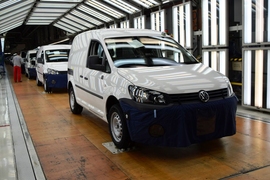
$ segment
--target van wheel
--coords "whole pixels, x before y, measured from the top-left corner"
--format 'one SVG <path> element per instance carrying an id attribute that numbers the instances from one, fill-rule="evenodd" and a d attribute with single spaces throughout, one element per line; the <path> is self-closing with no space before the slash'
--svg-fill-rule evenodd
<path id="1" fill-rule="evenodd" d="M 73 114 L 80 114 L 82 112 L 83 108 L 83 107 L 79 105 L 76 101 L 75 93 L 74 92 L 73 88 L 72 86 L 69 90 L 69 100 L 70 108 Z"/>
<path id="2" fill-rule="evenodd" d="M 50 89 L 47 85 L 47 81 L 44 77 L 44 85 L 43 83 L 45 92 L 49 92 L 48 93 L 52 92 L 51 87 Z"/>
<path id="3" fill-rule="evenodd" d="M 36 77 L 36 82 L 37 86 L 41 86 L 42 84 L 39 80 L 37 75 Z"/>
<path id="4" fill-rule="evenodd" d="M 109 130 L 113 141 L 116 147 L 120 149 L 126 149 L 130 147 L 131 145 L 131 141 L 127 126 L 123 111 L 122 110 L 118 104 L 116 104 L 112 106 L 109 112 L 109 118 L 108 116 L 109 126 Z"/>

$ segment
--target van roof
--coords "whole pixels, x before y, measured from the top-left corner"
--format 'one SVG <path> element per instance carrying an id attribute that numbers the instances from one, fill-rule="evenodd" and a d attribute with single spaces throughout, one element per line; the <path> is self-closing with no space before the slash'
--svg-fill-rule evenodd
<path id="1" fill-rule="evenodd" d="M 135 36 L 166 36 L 170 37 L 164 32 L 156 31 L 157 30 L 143 29 L 138 29 L 130 28 L 126 29 L 122 28 L 116 28 L 114 29 L 104 29 L 92 30 L 82 33 L 83 34 L 93 33 L 101 38 L 106 39 L 104 38 L 118 37 Z"/>
<path id="2" fill-rule="evenodd" d="M 71 47 L 71 45 L 63 44 L 58 44 L 56 45 L 45 45 L 40 47 L 40 49 L 44 49 L 48 50 L 53 49 L 70 49 Z"/>

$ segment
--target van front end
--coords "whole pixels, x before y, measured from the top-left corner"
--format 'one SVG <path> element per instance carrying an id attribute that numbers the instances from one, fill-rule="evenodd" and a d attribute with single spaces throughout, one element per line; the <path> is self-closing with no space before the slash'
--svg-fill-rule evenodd
<path id="1" fill-rule="evenodd" d="M 46 87 L 49 88 L 67 88 L 67 71 L 59 71 L 56 73 L 48 73 L 44 74 L 44 83 L 46 83 Z"/>
<path id="2" fill-rule="evenodd" d="M 36 72 L 36 68 L 34 67 L 28 67 L 27 70 L 28 70 L 28 74 L 29 78 L 31 78 L 34 77 L 32 78 L 36 77 L 37 73 Z"/>
<path id="3" fill-rule="evenodd" d="M 125 115 L 130 137 L 132 141 L 150 145 L 173 147 L 185 147 L 197 143 L 232 135 L 236 133 L 236 121 L 237 97 L 234 95 L 218 100 L 206 102 L 169 104 L 170 105 L 159 105 L 145 104 L 129 99 L 122 99 L 119 101 Z"/>

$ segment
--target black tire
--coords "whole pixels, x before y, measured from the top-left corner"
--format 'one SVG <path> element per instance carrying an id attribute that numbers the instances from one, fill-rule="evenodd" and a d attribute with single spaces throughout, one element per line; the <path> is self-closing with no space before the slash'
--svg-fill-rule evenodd
<path id="1" fill-rule="evenodd" d="M 117 103 L 110 108 L 108 119 L 109 129 L 111 136 L 112 140 L 117 148 L 122 149 L 126 149 L 130 147 L 132 143 L 130 137 L 127 125 L 124 114 L 121 108 Z"/>
<path id="2" fill-rule="evenodd" d="M 44 76 L 44 81 L 43 85 L 44 87 L 44 91 L 48 93 L 52 92 L 52 89 L 48 87 L 47 82 L 47 81 Z"/>
<path id="3" fill-rule="evenodd" d="M 41 86 L 42 84 L 39 80 L 37 75 L 36 77 L 36 82 L 37 86 Z"/>
<path id="4" fill-rule="evenodd" d="M 70 89 L 69 87 L 69 102 L 70 108 L 73 114 L 81 114 L 81 113 L 83 109 L 83 107 L 76 102 L 76 97 L 72 86 Z"/>
<path id="5" fill-rule="evenodd" d="M 33 77 L 28 73 L 27 75 L 28 79 L 31 79 Z"/>

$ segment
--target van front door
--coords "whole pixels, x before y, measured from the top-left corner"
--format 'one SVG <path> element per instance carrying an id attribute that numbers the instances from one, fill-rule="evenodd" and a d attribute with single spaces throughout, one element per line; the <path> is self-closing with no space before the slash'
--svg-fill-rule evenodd
<path id="1" fill-rule="evenodd" d="M 43 83 L 43 79 L 44 65 L 45 62 L 43 61 L 45 61 L 44 56 L 43 50 L 40 57 L 39 58 L 38 56 L 36 69 L 37 73 L 37 77 L 39 81 Z"/>
<path id="2" fill-rule="evenodd" d="M 81 95 L 81 97 L 89 110 L 97 115 L 103 119 L 106 114 L 105 111 L 105 100 L 104 96 L 106 96 L 104 92 L 107 87 L 105 82 L 106 76 L 107 78 L 108 73 L 105 72 L 105 54 L 102 46 L 98 41 L 92 40 L 90 44 L 86 68 L 84 69 L 83 76 L 83 87 L 84 91 Z"/>

